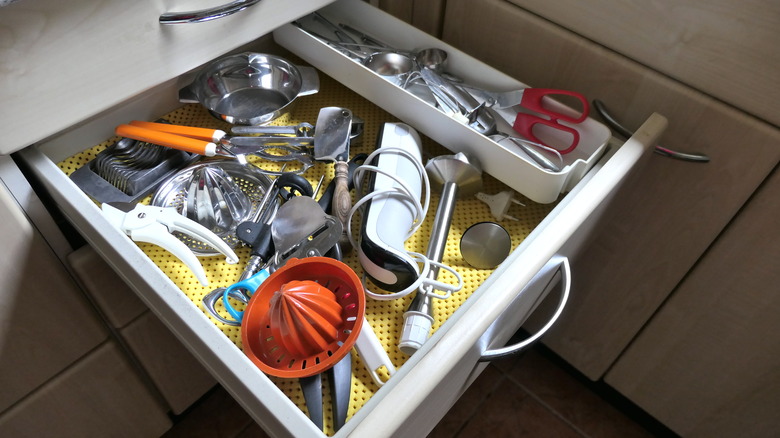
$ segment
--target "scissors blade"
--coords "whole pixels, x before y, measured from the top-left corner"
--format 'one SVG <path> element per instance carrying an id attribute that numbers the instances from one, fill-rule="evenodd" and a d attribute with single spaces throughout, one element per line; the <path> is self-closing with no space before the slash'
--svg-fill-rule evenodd
<path id="1" fill-rule="evenodd" d="M 513 126 L 518 116 L 519 111 L 513 108 L 498 108 L 494 106 L 487 108 L 493 116 L 496 121 L 497 129 L 500 132 L 513 132 Z"/>
<path id="2" fill-rule="evenodd" d="M 523 98 L 524 90 L 515 90 L 504 92 L 499 93 L 495 93 L 495 108 L 502 109 L 509 108 L 513 106 L 521 104 Z"/>

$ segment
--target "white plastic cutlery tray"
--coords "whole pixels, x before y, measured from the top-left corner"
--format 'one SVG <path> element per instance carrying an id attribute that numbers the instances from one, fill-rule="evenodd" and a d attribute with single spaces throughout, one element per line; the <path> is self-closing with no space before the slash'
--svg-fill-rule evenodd
<path id="1" fill-rule="evenodd" d="M 462 122 L 425 103 L 417 96 L 386 80 L 370 69 L 358 63 L 341 51 L 293 23 L 274 30 L 274 40 L 309 63 L 405 122 L 414 126 L 425 135 L 454 152 L 467 152 L 478 159 L 486 172 L 496 176 L 502 182 L 535 202 L 550 203 L 572 188 L 595 163 L 603 152 L 611 135 L 609 130 L 601 123 L 591 118 L 576 126 L 581 138 L 578 146 L 570 153 L 563 155 L 563 165 L 560 171 L 554 172 L 542 169 L 518 148 L 504 142 L 500 144 L 471 129 L 465 129 Z M 343 24 L 369 35 L 398 50 L 413 52 L 428 48 L 444 49 L 448 54 L 444 69 L 467 83 L 492 91 L 506 91 L 524 89 L 528 86 L 490 67 L 457 49 L 421 31 L 410 27 L 398 30 L 406 24 L 388 14 L 380 13 L 366 3 L 356 0 L 341 0 L 318 11 L 333 24 Z M 499 131 L 516 135 L 505 121 L 497 117 Z M 328 38 L 327 27 L 314 33 Z M 512 113 L 511 108 L 500 112 Z M 306 20 L 309 26 L 316 23 Z"/>
<path id="2" fill-rule="evenodd" d="M 524 158 L 450 118 L 288 23 L 276 29 L 273 39 L 320 71 L 322 84 L 319 94 L 301 99 L 289 120 L 314 123 L 319 106 L 345 105 L 366 121 L 366 132 L 353 153 L 373 149 L 381 123 L 400 120 L 424 134 L 424 159 L 461 150 L 476 155 L 485 173 L 485 193 L 511 190 L 530 207 L 513 206 L 512 215 L 523 219 L 518 223 L 500 222 L 512 231 L 513 251 L 503 264 L 491 272 L 471 269 L 458 256 L 457 243 L 461 233 L 476 220 L 493 220 L 486 205 L 472 198 L 458 205 L 448 244 L 449 263 L 473 284 L 460 300 L 436 302 L 437 312 L 446 315 L 424 346 L 411 357 L 401 356 L 391 339 L 380 338 L 399 369 L 381 388 L 368 381 L 353 386 L 352 396 L 359 408 L 352 408 L 348 422 L 334 436 L 426 436 L 486 365 L 478 360 L 486 350 L 503 346 L 547 293 L 558 293 L 547 284 L 557 273 L 542 270 L 554 256 L 571 256 L 584 241 L 614 192 L 665 128 L 664 118 L 654 114 L 624 145 L 613 141 L 604 125 L 589 119 L 583 124 L 582 141 L 562 173 L 543 172 Z M 259 424 L 272 436 L 325 436 L 307 417 L 297 387 L 262 373 L 242 352 L 234 337 L 201 310 L 197 295 L 236 281 L 243 266 L 227 266 L 219 257 L 203 259 L 211 285 L 203 289 L 180 262 L 163 258 L 153 246 L 136 244 L 105 220 L 98 205 L 72 183 L 67 174 L 110 141 L 114 126 L 134 119 L 153 120 L 166 115 L 175 123 L 219 124 L 197 105 L 182 106 L 176 99 L 179 87 L 188 81 L 183 78 L 162 79 L 155 88 L 140 86 L 121 103 L 40 143 L 22 149 L 17 156 L 45 188 L 64 215 Z M 361 1 L 343 0 L 324 7 L 321 12 L 333 21 L 347 23 L 400 48 L 440 47 L 448 51 L 452 72 L 495 90 L 513 89 L 524 85 Z M 400 323 L 400 319 L 408 300 L 381 304 L 370 303 L 366 315 L 381 330 Z M 315 183 L 321 171 L 331 178 L 333 167 L 320 162 L 307 177 Z M 223 51 L 246 50 L 243 42 L 227 41 Z M 409 245 L 424 253 L 427 236 L 421 235 Z M 186 50 L 188 42 L 176 39 L 166 50 Z M 234 26 L 253 26 L 237 14 L 232 18 Z M 275 27 L 258 28 L 257 39 L 269 34 Z M 429 217 L 433 217 L 439 193 L 434 193 Z M 357 359 L 353 371 L 363 367 Z M 330 408 L 325 397 L 326 416 Z"/>

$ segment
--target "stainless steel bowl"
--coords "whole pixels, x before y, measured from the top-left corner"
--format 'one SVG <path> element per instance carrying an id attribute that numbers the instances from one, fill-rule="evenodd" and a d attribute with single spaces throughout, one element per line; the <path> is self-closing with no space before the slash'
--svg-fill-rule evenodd
<path id="1" fill-rule="evenodd" d="M 245 52 L 219 59 L 203 68 L 190 85 L 180 90 L 179 101 L 190 103 L 200 103 L 216 117 L 232 124 L 243 125 L 256 125 L 269 122 L 289 112 L 296 97 L 317 93 L 319 89 L 319 79 L 316 71 L 313 67 L 296 66 L 277 56 L 258 53 Z"/>

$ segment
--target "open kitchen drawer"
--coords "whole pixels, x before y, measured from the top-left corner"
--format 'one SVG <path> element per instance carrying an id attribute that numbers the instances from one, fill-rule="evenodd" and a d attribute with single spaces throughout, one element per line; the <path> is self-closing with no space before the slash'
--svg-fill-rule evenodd
<path id="1" fill-rule="evenodd" d="M 604 138 L 605 153 L 592 158 L 588 172 L 577 176 L 578 183 L 564 183 L 560 190 L 568 193 L 546 208 L 547 213 L 521 241 L 513 242 L 514 252 L 480 284 L 441 325 L 417 353 L 403 360 L 397 372 L 380 388 L 372 388 L 370 397 L 353 414 L 336 436 L 425 436 L 485 366 L 479 360 L 486 350 L 502 346 L 547 293 L 552 293 L 559 279 L 572 275 L 562 258 L 572 254 L 583 241 L 613 193 L 664 129 L 666 120 L 655 114 L 623 146 Z M 59 163 L 108 139 L 114 126 L 134 119 L 153 120 L 182 106 L 176 100 L 178 88 L 187 81 L 167 80 L 148 90 L 143 90 L 92 119 L 47 140 L 21 150 L 17 155 L 40 181 L 66 216 L 94 247 L 266 431 L 275 436 L 318 436 L 322 434 L 274 380 L 262 373 L 182 289 L 180 284 L 151 260 L 147 252 L 107 221 L 96 204 L 71 182 Z M 362 93 L 376 86 L 382 93 L 366 97 L 386 109 L 387 122 L 397 117 L 436 140 L 440 129 L 454 136 L 439 140 L 444 147 L 457 149 L 470 146 L 457 138 L 473 140 L 484 146 L 479 152 L 485 168 L 490 177 L 521 192 L 523 180 L 515 176 L 523 167 L 494 163 L 492 150 L 501 157 L 507 153 L 454 120 L 448 120 L 396 88 L 387 88 L 383 79 L 362 75 L 353 83 L 339 75 L 354 68 L 350 61 L 324 45 L 320 56 L 314 49 L 319 44 L 314 41 L 297 53 L 295 47 L 286 47 L 307 61 Z M 446 47 L 459 74 L 477 71 L 486 83 L 495 77 L 500 87 L 516 85 L 507 77 L 446 45 L 427 40 L 418 43 Z M 360 14 L 369 22 L 384 23 L 371 29 L 390 42 L 390 34 L 424 37 L 395 19 L 360 2 Z M 323 12 L 331 15 L 354 2 L 339 2 Z M 372 145 L 375 140 L 367 131 L 364 142 Z M 337 83 L 323 80 L 323 87 Z M 596 121 L 588 121 L 597 130 Z M 326 96 L 325 88 L 317 95 Z"/>

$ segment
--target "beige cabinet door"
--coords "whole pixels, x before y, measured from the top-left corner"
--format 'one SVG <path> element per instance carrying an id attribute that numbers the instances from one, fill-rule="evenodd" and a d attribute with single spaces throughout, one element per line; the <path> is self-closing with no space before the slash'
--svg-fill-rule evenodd
<path id="1" fill-rule="evenodd" d="M 158 437 L 171 427 L 171 421 L 162 405 L 147 388 L 116 344 L 110 341 L 103 344 L 7 411 L 0 414 L 0 436 L 9 437 Z"/>
<path id="2" fill-rule="evenodd" d="M 552 2 L 541 0 L 509 0 L 514 4 L 662 73 L 770 122 L 776 126 L 780 123 L 780 114 L 776 110 L 780 92 L 780 57 L 776 48 L 780 40 L 780 3 L 774 0 L 755 0 L 747 8 L 744 3 L 730 0 L 720 0 L 705 2 L 681 2 L 674 0 L 657 0 L 650 4 L 639 0 L 615 2 L 610 0 L 563 0 Z"/>
<path id="3" fill-rule="evenodd" d="M 121 335 L 127 343 L 129 347 L 146 371 L 170 407 L 173 414 L 179 415 L 218 383 L 215 379 L 165 326 L 151 311 L 145 313 L 120 331 Z"/>
<path id="4" fill-rule="evenodd" d="M 601 99 L 617 119 L 633 130 L 649 114 L 657 110 L 671 121 L 661 141 L 664 146 L 685 151 L 706 153 L 712 158 L 708 164 L 688 163 L 654 155 L 617 196 L 590 245 L 571 262 L 578 273 L 572 285 L 571 311 L 565 313 L 543 342 L 588 377 L 599 380 L 614 361 L 780 160 L 780 130 L 645 66 L 641 59 L 629 53 L 620 55 L 504 0 L 451 0 L 447 2 L 443 40 L 534 87 L 560 88 L 579 91 L 590 99 Z M 626 31 L 620 38 L 640 44 L 640 36 Z M 602 7 L 598 12 L 608 15 L 615 12 Z M 558 7 L 557 3 L 549 2 L 548 8 Z"/>
<path id="5" fill-rule="evenodd" d="M 86 245 L 68 255 L 68 261 L 85 290 L 100 309 L 108 322 L 118 330 L 118 334 L 164 398 L 174 414 L 180 414 L 217 383 L 210 374 L 144 304 L 130 288 L 97 253 L 92 247 Z"/>
<path id="6" fill-rule="evenodd" d="M 28 219 L 0 180 L 0 238 L 4 251 L 0 261 L 0 389 L 0 411 L 4 410 L 31 391 L 77 360 L 107 338 L 107 332 L 60 261 Z"/>
<path id="7" fill-rule="evenodd" d="M 607 375 L 607 382 L 678 433 L 687 436 L 775 436 L 780 428 L 780 297 L 780 233 L 777 226 L 780 213 L 780 172 L 776 171 L 714 245 Z"/>

